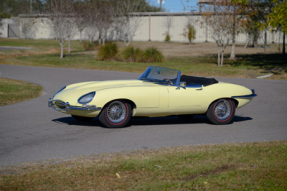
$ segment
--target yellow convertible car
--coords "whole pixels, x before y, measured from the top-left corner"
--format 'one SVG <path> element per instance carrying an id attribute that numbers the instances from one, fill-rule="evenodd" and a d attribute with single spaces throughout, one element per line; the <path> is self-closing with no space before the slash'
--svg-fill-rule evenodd
<path id="1" fill-rule="evenodd" d="M 131 117 L 152 117 L 176 115 L 182 118 L 191 118 L 195 115 L 200 114 L 205 114 L 210 121 L 215 124 L 227 124 L 232 122 L 235 113 L 235 109 L 243 106 L 250 102 L 256 95 L 254 91 L 242 86 L 223 82 L 219 82 L 213 78 L 194 77 L 190 76 L 182 75 L 180 71 L 163 67 L 149 66 L 146 70 L 137 80 L 96 81 L 78 83 L 66 86 L 60 89 L 48 102 L 48 106 L 56 110 L 70 115 L 77 120 L 82 121 L 88 121 L 98 116 L 101 123 L 107 127 L 124 127 L 129 121 Z"/>

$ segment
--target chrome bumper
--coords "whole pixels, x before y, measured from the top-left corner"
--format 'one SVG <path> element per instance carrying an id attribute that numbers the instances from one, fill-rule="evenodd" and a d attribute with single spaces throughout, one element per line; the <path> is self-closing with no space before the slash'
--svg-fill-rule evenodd
<path id="1" fill-rule="evenodd" d="M 73 110 L 91 111 L 96 111 L 101 110 L 101 107 L 96 107 L 95 105 L 91 105 L 75 106 L 71 106 L 68 101 L 65 103 L 59 100 L 53 100 L 50 98 L 49 97 L 48 103 L 48 107 L 52 107 L 54 110 L 59 111 L 65 111 L 67 112 Z"/>

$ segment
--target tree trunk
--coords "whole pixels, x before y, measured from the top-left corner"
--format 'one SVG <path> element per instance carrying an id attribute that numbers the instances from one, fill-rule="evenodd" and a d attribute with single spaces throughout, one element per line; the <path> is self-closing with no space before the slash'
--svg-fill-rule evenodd
<path id="1" fill-rule="evenodd" d="M 68 53 L 70 53 L 70 38 L 68 41 Z"/>
<path id="2" fill-rule="evenodd" d="M 89 37 L 89 42 L 92 43 L 93 39 L 92 37 Z"/>
<path id="3" fill-rule="evenodd" d="M 125 39 L 124 42 L 124 43 L 127 47 L 128 45 L 129 47 L 130 41 Z"/>
<path id="4" fill-rule="evenodd" d="M 264 52 L 266 55 L 267 42 L 267 31 L 265 29 L 264 38 Z"/>
<path id="5" fill-rule="evenodd" d="M 284 34 L 285 30 L 283 33 L 283 47 L 282 54 L 285 55 L 285 32 Z"/>
<path id="6" fill-rule="evenodd" d="M 98 41 L 100 46 L 102 43 L 102 30 L 100 28 L 99 32 L 99 36 Z"/>
<path id="7" fill-rule="evenodd" d="M 220 49 L 218 45 L 218 68 L 220 65 Z"/>
<path id="8" fill-rule="evenodd" d="M 234 7 L 233 19 L 233 23 L 232 34 L 232 47 L 231 54 L 229 59 L 231 60 L 235 59 L 235 44 L 236 32 L 235 34 L 236 30 L 236 26 L 235 9 Z"/>
<path id="9" fill-rule="evenodd" d="M 258 43 L 257 45 L 257 40 L 258 39 L 254 40 L 254 48 L 257 48 Z"/>
<path id="10" fill-rule="evenodd" d="M 63 49 L 64 45 L 61 41 L 60 43 L 61 49 L 60 58 L 63 58 Z"/>
<path id="11" fill-rule="evenodd" d="M 224 48 L 222 51 L 221 62 L 221 66 L 223 66 L 224 53 Z"/>
<path id="12" fill-rule="evenodd" d="M 244 49 L 246 49 L 249 43 L 250 39 L 248 36 L 248 39 L 244 47 Z"/>
<path id="13" fill-rule="evenodd" d="M 80 42 L 82 42 L 82 31 L 80 31 Z"/>
<path id="14" fill-rule="evenodd" d="M 232 60 L 236 59 L 235 58 L 235 38 L 234 41 L 232 43 L 232 49 L 231 54 L 229 59 Z"/>

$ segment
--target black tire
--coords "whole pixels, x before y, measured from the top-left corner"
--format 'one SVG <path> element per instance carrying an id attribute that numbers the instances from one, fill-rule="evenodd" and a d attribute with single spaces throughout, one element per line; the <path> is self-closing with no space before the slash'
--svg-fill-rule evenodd
<path id="1" fill-rule="evenodd" d="M 221 125 L 228 124 L 232 122 L 235 112 L 235 104 L 233 100 L 227 99 L 221 99 L 214 102 L 210 105 L 206 114 L 206 115 L 210 122 L 214 123 L 212 124 Z"/>
<path id="2" fill-rule="evenodd" d="M 126 126 L 130 119 L 132 114 L 131 105 L 128 103 L 124 101 L 120 100 L 116 100 L 108 103 L 102 111 L 99 116 L 99 120 L 105 127 L 112 128 L 120 128 Z"/>
<path id="3" fill-rule="evenodd" d="M 90 121 L 94 119 L 94 117 L 86 117 L 73 115 L 71 116 L 78 121 Z"/>
<path id="4" fill-rule="evenodd" d="M 187 115 L 178 115 L 179 118 L 184 120 L 188 120 L 193 118 L 195 115 L 189 114 L 185 114 Z"/>

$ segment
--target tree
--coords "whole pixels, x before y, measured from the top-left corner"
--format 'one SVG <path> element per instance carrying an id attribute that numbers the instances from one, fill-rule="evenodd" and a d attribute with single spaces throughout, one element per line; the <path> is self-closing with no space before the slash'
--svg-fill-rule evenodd
<path id="1" fill-rule="evenodd" d="M 231 3 L 230 10 L 232 13 L 232 48 L 230 56 L 230 59 L 235 59 L 235 49 L 236 35 L 241 32 L 242 32 L 245 25 L 244 15 L 246 14 L 246 6 L 245 6 L 247 2 L 246 0 L 232 0 Z"/>
<path id="2" fill-rule="evenodd" d="M 218 66 L 223 66 L 224 52 L 231 39 L 233 30 L 233 17 L 232 6 L 231 2 L 227 0 L 222 0 L 224 1 L 214 1 L 212 5 L 204 6 L 203 9 L 205 10 L 202 14 L 203 21 L 205 22 L 206 26 L 207 28 L 208 26 L 209 33 L 217 45 L 218 55 Z"/>
<path id="3" fill-rule="evenodd" d="M 267 30 L 266 21 L 267 23 L 266 15 L 268 15 L 270 13 L 273 6 L 271 0 L 250 0 L 249 2 L 244 5 L 247 7 L 247 32 L 252 35 L 253 35 L 256 44 L 257 44 L 257 40 L 259 36 L 258 33 L 259 32 L 258 29 L 264 31 L 264 52 L 266 52 L 267 44 Z M 257 45 L 255 45 L 256 48 Z"/>
<path id="4" fill-rule="evenodd" d="M 60 0 L 62 1 L 54 0 L 48 0 L 46 5 L 47 10 L 46 8 L 48 14 L 46 14 L 48 20 L 44 20 L 51 26 L 51 28 L 55 35 L 55 37 L 59 42 L 61 47 L 61 51 L 60 58 L 63 58 L 63 50 L 65 45 L 70 42 L 71 39 L 75 34 L 76 25 L 75 24 L 74 9 L 73 2 L 69 0 Z M 70 45 L 69 47 L 69 53 L 70 51 Z"/>
<path id="5" fill-rule="evenodd" d="M 96 3 L 96 10 L 98 14 L 97 17 L 96 24 L 99 31 L 99 44 L 105 45 L 106 36 L 109 28 L 111 28 L 115 18 L 115 12 L 116 14 L 113 4 L 107 1 L 100 1 Z"/>
<path id="6" fill-rule="evenodd" d="M 20 14 L 26 14 L 35 13 L 39 13 L 43 11 L 44 5 L 44 1 L 42 0 L 32 0 L 34 1 L 26 0 L 1 0 L 0 13 L 2 12 L 6 12 L 11 15 L 11 16 L 16 17 Z M 32 7 L 32 11 L 31 9 Z"/>
<path id="7" fill-rule="evenodd" d="M 23 39 L 30 38 L 34 38 L 37 31 L 38 30 L 36 26 L 35 26 L 37 22 L 37 19 L 33 18 L 28 18 L 30 19 L 21 19 L 21 25 L 20 23 L 21 31 L 20 29 L 21 33 L 21 37 L 25 38 Z M 19 22 L 18 23 L 19 25 Z"/>
<path id="8" fill-rule="evenodd" d="M 276 3 L 276 6 L 273 8 L 271 13 L 266 16 L 268 26 L 270 26 L 276 28 L 280 28 L 283 33 L 283 45 L 282 54 L 286 55 L 285 54 L 285 35 L 287 35 L 287 2 L 286 0 L 284 1 L 275 0 L 272 2 Z"/>
<path id="9" fill-rule="evenodd" d="M 87 27 L 87 15 L 86 11 L 89 9 L 89 5 L 84 3 L 85 2 L 79 1 L 74 4 L 74 18 L 75 24 L 80 34 L 80 42 L 82 42 L 82 34 L 83 30 Z"/>
<path id="10" fill-rule="evenodd" d="M 196 31 L 194 27 L 191 23 L 192 22 L 188 21 L 184 29 L 184 31 L 182 35 L 188 39 L 190 45 L 192 42 L 196 37 Z"/>
<path id="11" fill-rule="evenodd" d="M 138 28 L 139 28 L 141 20 L 141 16 L 139 12 L 137 11 L 145 11 L 147 4 L 145 1 L 131 0 L 117 0 L 115 6 L 116 14 L 117 28 L 119 29 L 121 41 L 122 39 L 127 47 L 133 39 Z"/>
<path id="12" fill-rule="evenodd" d="M 170 30 L 173 24 L 173 18 L 169 16 L 165 19 L 165 22 L 163 24 L 166 29 L 166 32 L 164 33 L 165 37 L 165 42 L 170 42 L 171 39 Z"/>
<path id="13" fill-rule="evenodd" d="M 248 39 L 246 44 L 244 48 L 246 48 L 249 43 L 249 41 L 253 41 L 252 42 L 253 47 L 257 48 L 258 39 L 262 38 L 261 37 L 260 25 L 257 24 L 255 20 L 251 19 L 247 19 L 247 21 L 245 25 L 245 29 L 244 29 L 248 36 Z"/>

